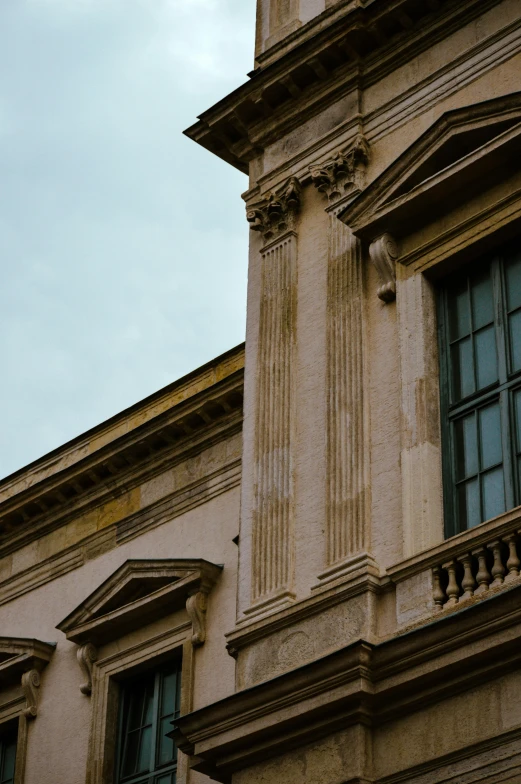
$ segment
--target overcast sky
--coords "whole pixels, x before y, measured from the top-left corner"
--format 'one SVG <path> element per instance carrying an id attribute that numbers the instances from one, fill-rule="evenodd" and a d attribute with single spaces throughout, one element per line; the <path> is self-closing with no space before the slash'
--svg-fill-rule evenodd
<path id="1" fill-rule="evenodd" d="M 0 476 L 5 476 L 244 340 L 247 260 L 247 228 L 241 194 L 247 187 L 246 177 L 181 135 L 199 114 L 245 80 L 253 59 L 255 0 L 0 0 L 0 245 L 2 272 L 0 289 L 1 425 Z"/>

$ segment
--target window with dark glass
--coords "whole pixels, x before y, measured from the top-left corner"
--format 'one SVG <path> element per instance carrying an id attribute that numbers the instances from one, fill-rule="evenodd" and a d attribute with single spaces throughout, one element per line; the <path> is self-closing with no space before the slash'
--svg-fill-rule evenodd
<path id="1" fill-rule="evenodd" d="M 169 667 L 141 675 L 123 685 L 120 703 L 120 726 L 116 781 L 120 784 L 176 784 L 177 754 L 174 742 L 165 735 L 172 730 L 172 722 L 179 714 L 181 675 L 180 664 L 175 664 Z"/>
<path id="2" fill-rule="evenodd" d="M 447 280 L 440 297 L 440 349 L 445 517 L 446 535 L 450 536 L 496 516 L 521 503 L 521 240 L 515 248 L 511 246 L 493 258 L 471 265 Z"/>
<path id="3" fill-rule="evenodd" d="M 11 726 L 0 733 L 0 784 L 14 784 L 17 739 L 17 735 L 16 726 Z"/>

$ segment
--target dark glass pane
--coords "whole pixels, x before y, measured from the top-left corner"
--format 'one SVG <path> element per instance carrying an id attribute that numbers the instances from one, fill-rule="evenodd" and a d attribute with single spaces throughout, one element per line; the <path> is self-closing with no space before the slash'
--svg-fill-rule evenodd
<path id="1" fill-rule="evenodd" d="M 476 474 L 479 470 L 478 455 L 478 445 L 476 421 L 476 417 L 475 412 L 454 422 L 455 447 L 456 457 L 456 479 L 458 481 Z"/>
<path id="2" fill-rule="evenodd" d="M 177 681 L 177 672 L 165 674 L 162 680 L 160 716 L 172 715 L 174 714 L 175 708 Z"/>
<path id="3" fill-rule="evenodd" d="M 477 383 L 478 389 L 482 389 L 498 381 L 498 370 L 495 328 L 491 326 L 475 334 L 474 340 Z"/>
<path id="4" fill-rule="evenodd" d="M 166 737 L 166 734 L 172 730 L 171 717 L 165 717 L 160 721 L 158 731 L 158 756 L 157 765 L 165 765 L 166 763 L 174 761 L 176 757 L 175 752 L 175 744 L 171 738 Z"/>
<path id="5" fill-rule="evenodd" d="M 152 731 L 152 727 L 147 727 L 142 731 L 141 738 L 138 761 L 138 767 L 136 772 L 142 772 L 150 770 L 151 755 Z"/>
<path id="6" fill-rule="evenodd" d="M 492 282 L 490 272 L 490 267 L 477 278 L 473 279 L 471 283 L 472 319 L 472 326 L 475 331 L 486 325 L 494 322 L 494 307 Z"/>
<path id="7" fill-rule="evenodd" d="M 469 298 L 466 279 L 460 281 L 450 293 L 448 303 L 450 341 L 471 334 Z"/>
<path id="8" fill-rule="evenodd" d="M 143 709 L 143 701 L 145 696 L 144 692 L 140 690 L 137 690 L 129 695 L 129 701 L 128 715 L 127 719 L 128 723 L 126 729 L 127 732 L 139 728 L 141 724 Z"/>
<path id="9" fill-rule="evenodd" d="M 2 747 L 2 784 L 10 784 L 14 779 L 16 752 L 16 741 L 14 740 L 3 742 Z"/>
<path id="10" fill-rule="evenodd" d="M 505 266 L 505 272 L 507 295 L 507 307 L 509 311 L 515 308 L 521 307 L 521 256 L 516 257 L 507 262 Z"/>
<path id="11" fill-rule="evenodd" d="M 521 309 L 509 316 L 510 354 L 511 358 L 511 370 L 514 372 L 521 370 Z"/>
<path id="12" fill-rule="evenodd" d="M 154 780 L 154 784 L 175 784 L 175 780 L 174 776 L 175 774 L 173 772 L 171 773 L 161 775 Z"/>
<path id="13" fill-rule="evenodd" d="M 152 680 L 149 679 L 141 683 L 136 684 L 129 688 L 129 705 L 126 732 L 131 731 L 152 722 L 153 700 L 153 695 L 154 685 Z"/>
<path id="14" fill-rule="evenodd" d="M 503 468 L 496 468 L 482 475 L 483 513 L 485 521 L 505 511 L 505 500 Z"/>
<path id="15" fill-rule="evenodd" d="M 137 764 L 139 745 L 140 731 L 138 731 L 131 733 L 126 737 L 124 745 L 124 750 L 122 766 L 122 775 L 125 777 L 134 774 L 137 769 Z"/>
<path id="16" fill-rule="evenodd" d="M 499 402 L 479 410 L 479 417 L 480 447 L 480 466 L 482 470 L 489 468 L 502 462 L 501 419 Z"/>
<path id="17" fill-rule="evenodd" d="M 459 520 L 461 529 L 473 527 L 481 522 L 479 491 L 479 483 L 477 478 L 459 486 L 457 491 L 458 497 Z"/>
<path id="18" fill-rule="evenodd" d="M 147 688 L 145 694 L 145 701 L 143 713 L 143 725 L 151 725 L 154 718 L 153 714 L 154 708 L 154 690 L 153 683 L 150 683 Z"/>
<path id="19" fill-rule="evenodd" d="M 467 338 L 454 345 L 451 350 L 452 356 L 453 392 L 453 399 L 457 401 L 475 392 L 474 374 L 472 354 L 472 346 L 470 338 Z"/>

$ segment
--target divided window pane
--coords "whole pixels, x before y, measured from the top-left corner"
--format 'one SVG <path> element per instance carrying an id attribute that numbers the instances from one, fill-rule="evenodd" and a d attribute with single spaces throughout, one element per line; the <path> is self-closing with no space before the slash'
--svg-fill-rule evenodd
<path id="1" fill-rule="evenodd" d="M 174 784 L 177 764 L 177 755 L 174 742 L 165 736 L 172 728 L 172 721 L 179 715 L 180 695 L 180 668 L 177 664 L 172 667 L 145 674 L 124 685 L 121 696 L 120 709 L 120 738 L 118 760 L 118 784 L 160 784 L 164 782 Z"/>
<path id="2" fill-rule="evenodd" d="M 448 279 L 442 293 L 442 313 L 440 334 L 442 363 L 441 369 L 447 380 L 441 384 L 444 439 L 444 474 L 447 536 L 472 527 L 505 511 L 509 505 L 521 503 L 521 391 L 518 386 L 521 379 L 521 251 L 491 259 L 488 263 L 472 264 L 467 270 Z"/>

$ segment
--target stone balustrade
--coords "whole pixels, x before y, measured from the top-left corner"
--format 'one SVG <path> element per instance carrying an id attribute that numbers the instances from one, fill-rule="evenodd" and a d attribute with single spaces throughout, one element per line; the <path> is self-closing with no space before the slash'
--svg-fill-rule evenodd
<path id="1" fill-rule="evenodd" d="M 473 597 L 508 584 L 520 577 L 521 531 L 517 526 L 515 530 L 475 547 L 466 548 L 432 569 L 433 579 L 433 598 L 435 606 L 438 610 L 447 609 Z"/>

